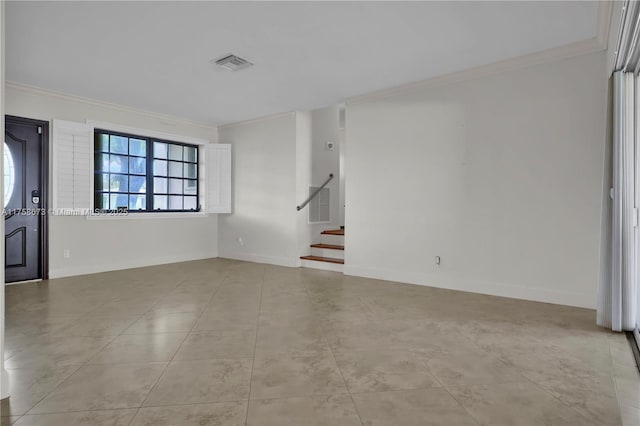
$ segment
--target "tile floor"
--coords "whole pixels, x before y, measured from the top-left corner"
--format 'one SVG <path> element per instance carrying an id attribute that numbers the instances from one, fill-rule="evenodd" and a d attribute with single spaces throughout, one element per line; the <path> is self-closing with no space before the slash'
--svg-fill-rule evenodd
<path id="1" fill-rule="evenodd" d="M 2 405 L 2 424 L 59 426 L 98 425 L 278 425 L 598 425 L 640 425 L 640 378 L 624 335 L 610 333 L 594 326 L 594 311 L 352 277 L 325 271 L 284 268 L 229 260 L 215 259 L 54 280 L 7 287 L 6 365 L 11 379 L 12 397 Z"/>

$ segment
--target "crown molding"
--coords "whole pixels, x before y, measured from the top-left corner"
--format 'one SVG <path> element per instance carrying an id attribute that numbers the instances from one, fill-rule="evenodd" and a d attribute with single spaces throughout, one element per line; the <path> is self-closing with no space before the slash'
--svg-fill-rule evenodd
<path id="1" fill-rule="evenodd" d="M 562 46 L 523 56 L 447 74 L 420 81 L 394 87 L 347 99 L 346 104 L 351 105 L 371 101 L 409 93 L 476 79 L 500 73 L 529 67 L 546 63 L 597 52 L 604 50 L 599 40 L 595 37 L 591 39 Z"/>
<path id="2" fill-rule="evenodd" d="M 51 90 L 25 84 L 9 81 L 5 81 L 5 90 L 13 90 L 27 94 L 53 97 L 59 99 L 66 101 L 85 104 L 108 109 L 140 115 L 158 120 L 166 124 L 191 126 L 198 127 L 213 131 L 217 130 L 217 125 L 210 123 L 198 121 L 142 109 L 81 96 Z"/>
<path id="3" fill-rule="evenodd" d="M 241 121 L 232 123 L 224 124 L 218 126 L 219 131 L 227 128 L 231 128 L 240 126 L 253 124 L 264 121 L 282 118 L 291 116 L 295 116 L 296 112 L 292 111 L 282 112 L 268 115 L 251 119 Z"/>
<path id="4" fill-rule="evenodd" d="M 598 4 L 598 16 L 597 33 L 596 38 L 598 42 L 599 42 L 603 49 L 607 49 L 608 45 L 608 41 L 611 25 L 612 14 L 613 8 L 614 0 L 600 0 Z"/>
<path id="5" fill-rule="evenodd" d="M 346 103 L 351 105 L 395 96 L 408 94 L 414 91 L 423 90 L 476 79 L 500 73 L 524 68 L 606 50 L 607 48 L 613 5 L 613 0 L 599 0 L 598 5 L 598 20 L 596 36 L 590 39 L 572 43 L 552 48 L 526 55 L 443 75 L 366 94 L 348 98 Z"/>

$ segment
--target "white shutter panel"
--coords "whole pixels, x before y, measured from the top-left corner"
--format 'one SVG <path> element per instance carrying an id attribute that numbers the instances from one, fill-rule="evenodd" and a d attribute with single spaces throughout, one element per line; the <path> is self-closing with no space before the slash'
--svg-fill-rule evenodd
<path id="1" fill-rule="evenodd" d="M 231 144 L 210 144 L 205 146 L 206 154 L 205 162 L 206 192 L 206 211 L 209 213 L 231 213 L 231 173 L 232 169 L 231 148 Z"/>
<path id="2" fill-rule="evenodd" d="M 74 210 L 89 209 L 91 204 L 92 153 L 93 128 L 85 124 L 60 120 L 53 120 L 52 157 L 53 187 L 52 189 L 53 209 L 69 209 Z"/>

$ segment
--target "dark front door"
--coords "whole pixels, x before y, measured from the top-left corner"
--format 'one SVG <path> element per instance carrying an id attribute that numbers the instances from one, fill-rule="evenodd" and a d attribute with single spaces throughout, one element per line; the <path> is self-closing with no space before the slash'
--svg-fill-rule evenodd
<path id="1" fill-rule="evenodd" d="M 30 120 L 7 117 L 5 125 L 4 166 L 5 241 L 5 282 L 14 282 L 42 278 L 41 261 L 41 237 L 43 217 L 40 213 L 41 201 L 41 184 L 43 129 L 42 125 Z"/>

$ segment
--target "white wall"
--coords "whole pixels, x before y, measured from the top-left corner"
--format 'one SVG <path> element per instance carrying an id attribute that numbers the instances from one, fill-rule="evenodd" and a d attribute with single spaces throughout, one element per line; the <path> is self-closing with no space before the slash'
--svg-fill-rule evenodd
<path id="1" fill-rule="evenodd" d="M 296 114 L 292 112 L 275 116 L 219 127 L 220 143 L 232 143 L 233 157 L 233 167 L 232 188 L 234 198 L 232 214 L 219 216 L 219 256 L 221 257 L 288 266 L 298 266 L 297 203 L 296 142 Z"/>
<path id="2" fill-rule="evenodd" d="M 69 217 L 51 216 L 49 224 L 50 278 L 57 277 L 213 257 L 217 257 L 217 215 L 199 218 L 87 220 L 83 217 Z M 6 91 L 6 114 L 42 120 L 61 119 L 80 122 L 87 120 L 99 121 L 185 136 L 201 138 L 216 142 L 218 133 L 215 127 L 210 127 L 171 117 L 55 93 L 31 89 L 11 84 Z M 70 258 L 64 259 L 63 254 L 65 249 L 70 249 Z"/>
<path id="3" fill-rule="evenodd" d="M 339 213 L 339 218 L 338 223 L 340 226 L 344 226 L 345 218 L 345 196 L 346 186 L 345 171 L 346 167 L 345 162 L 345 153 L 346 149 L 345 140 L 345 130 L 342 119 L 341 122 L 341 127 L 339 133 L 340 146 L 339 167 L 340 178 L 339 179 L 339 201 L 338 205 Z"/>
<path id="4" fill-rule="evenodd" d="M 609 30 L 606 64 L 604 78 L 608 80 L 606 106 L 607 104 L 604 160 L 603 171 L 602 195 L 600 252 L 599 271 L 599 294 L 608 291 L 610 279 L 611 251 L 611 230 L 612 200 L 610 196 L 610 189 L 613 185 L 612 167 L 613 143 L 613 81 L 611 77 L 614 70 L 618 37 L 621 22 L 623 2 L 619 1 L 612 2 L 611 23 Z M 598 300 L 607 300 L 604 296 Z"/>
<path id="5" fill-rule="evenodd" d="M 301 203 L 309 196 L 309 187 L 313 184 L 312 175 L 312 113 L 309 111 L 296 113 L 296 206 Z M 297 253 L 298 257 L 310 254 L 310 245 L 314 240 L 314 226 L 308 223 L 308 209 L 307 208 L 296 212 L 297 222 L 297 236 L 298 240 Z M 299 259 L 295 259 L 300 265 Z"/>
<path id="6" fill-rule="evenodd" d="M 345 273 L 485 293 L 587 307 L 595 307 L 598 268 L 606 106 L 605 51 L 485 76 L 469 75 L 467 80 L 442 86 L 416 85 L 413 91 L 361 99 L 347 104 L 346 147 L 346 230 L 346 254 Z M 435 266 L 434 256 L 441 256 L 441 267 Z"/>
<path id="7" fill-rule="evenodd" d="M 314 236 L 326 228 L 337 227 L 340 223 L 340 203 L 339 199 L 340 185 L 340 113 L 339 104 L 311 111 L 312 147 L 312 174 L 311 185 L 320 186 L 332 172 L 334 177 L 327 186 L 330 191 L 330 220 L 328 224 L 320 224 L 312 226 Z M 334 150 L 326 150 L 326 144 L 330 140 L 334 145 Z M 305 209 L 307 220 L 309 216 L 308 209 Z"/>

